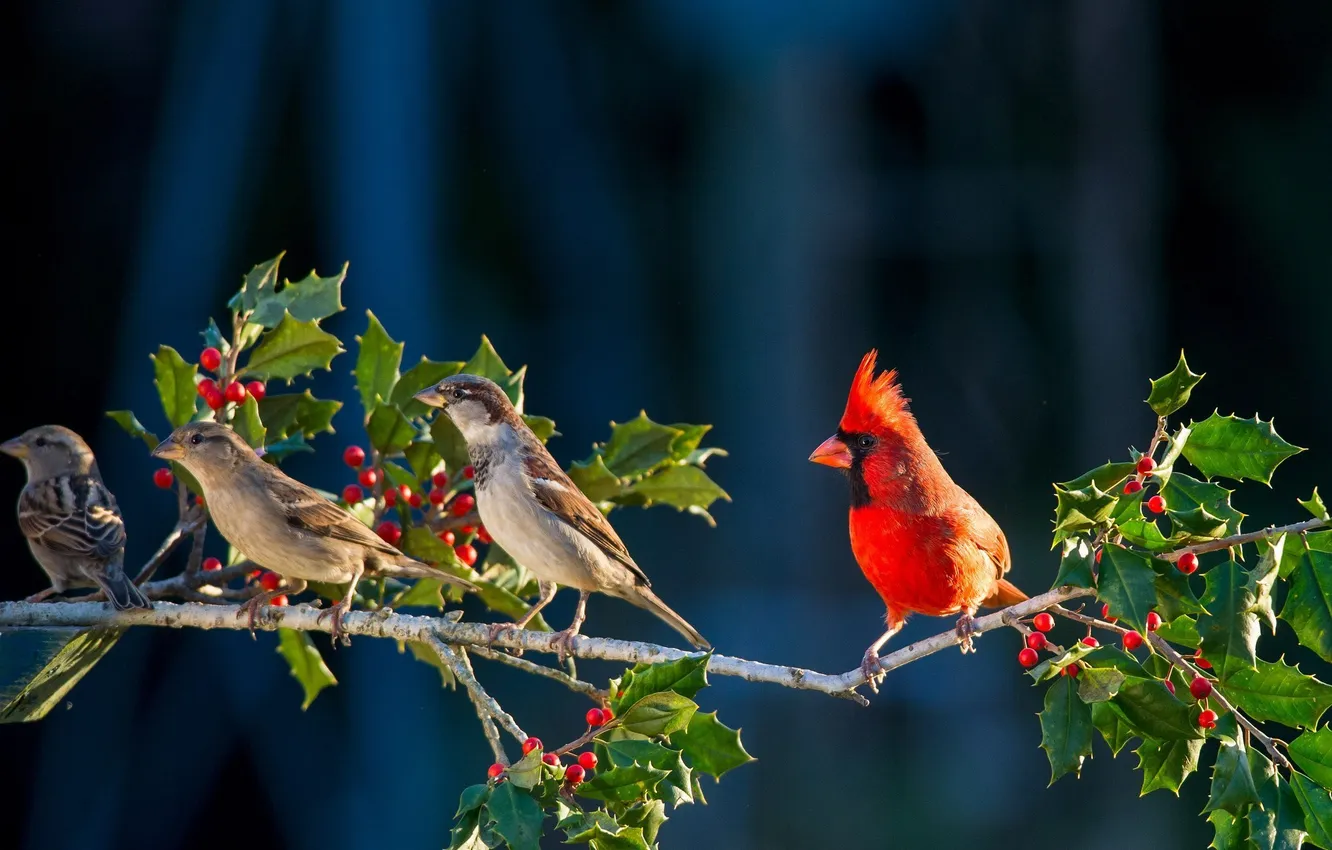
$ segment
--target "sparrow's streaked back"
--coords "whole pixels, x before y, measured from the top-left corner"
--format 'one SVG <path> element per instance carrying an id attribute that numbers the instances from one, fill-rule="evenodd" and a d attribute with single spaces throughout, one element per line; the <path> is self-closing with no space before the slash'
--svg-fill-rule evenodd
<path id="1" fill-rule="evenodd" d="M 459 373 L 414 396 L 427 405 L 442 408 L 463 434 L 474 469 L 478 511 L 491 537 L 539 579 L 539 600 L 515 625 L 521 629 L 554 597 L 558 584 L 579 589 L 580 596 L 573 623 L 560 633 L 563 650 L 584 622 L 586 601 L 592 590 L 610 594 L 655 614 L 700 649 L 710 645 L 691 625 L 656 596 L 644 571 L 637 565 L 606 518 L 564 472 L 518 414 L 499 385 L 482 377 Z"/>
<path id="2" fill-rule="evenodd" d="M 38 426 L 0 445 L 0 450 L 23 461 L 29 479 L 18 500 L 18 522 L 33 555 L 51 580 L 52 588 L 29 598 L 34 601 L 78 587 L 100 587 L 115 609 L 152 608 L 150 602 L 124 574 L 123 565 L 126 531 L 114 497 L 103 483 L 92 451 L 77 433 L 61 425 Z"/>
<path id="3" fill-rule="evenodd" d="M 475 590 L 474 585 L 407 556 L 379 537 L 349 512 L 265 461 L 234 431 L 211 421 L 198 421 L 179 427 L 152 452 L 154 456 L 177 461 L 195 477 L 202 489 L 211 518 L 222 535 L 249 559 L 287 579 L 288 586 L 256 596 L 244 606 L 252 621 L 258 609 L 278 594 L 300 594 L 308 581 L 349 585 L 346 596 L 332 608 L 335 637 L 340 633 L 341 617 L 351 606 L 356 584 L 364 574 L 437 579 Z"/>

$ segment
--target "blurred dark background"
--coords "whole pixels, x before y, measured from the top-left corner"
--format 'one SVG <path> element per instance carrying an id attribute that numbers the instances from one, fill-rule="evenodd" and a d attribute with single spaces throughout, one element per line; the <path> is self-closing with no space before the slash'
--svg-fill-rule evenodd
<path id="1" fill-rule="evenodd" d="M 173 500 L 151 487 L 152 461 L 101 414 L 125 406 L 163 433 L 147 355 L 163 342 L 196 357 L 200 331 L 253 264 L 287 249 L 286 275 L 350 264 L 345 313 L 325 324 L 348 340 L 371 306 L 415 358 L 465 359 L 485 331 L 511 365 L 530 364 L 528 409 L 557 419 L 556 457 L 567 463 L 643 406 L 660 421 L 715 422 L 714 442 L 732 451 L 710 468 L 735 501 L 715 507 L 718 530 L 667 509 L 617 513 L 617 525 L 662 594 L 727 653 L 839 672 L 854 666 L 881 626 L 882 605 L 858 572 L 845 537 L 846 484 L 804 458 L 835 427 L 857 359 L 873 345 L 898 369 L 922 426 L 954 476 L 994 513 L 1014 544 L 1016 582 L 1034 592 L 1053 580 L 1050 485 L 1149 440 L 1148 378 L 1168 371 L 1182 346 L 1206 378 L 1189 411 L 1274 415 L 1283 437 L 1317 450 L 1287 463 L 1271 491 L 1251 485 L 1235 501 L 1258 522 L 1295 520 L 1312 485 L 1332 486 L 1332 441 L 1326 427 L 1328 282 L 1332 275 L 1332 5 L 1080 1 L 1017 5 L 990 0 L 797 2 L 500 3 L 46 0 L 4 5 L 10 183 L 4 438 L 46 421 L 70 425 L 91 438 L 130 525 L 130 563 L 143 563 L 173 522 Z M 373 639 L 327 655 L 342 682 L 305 712 L 271 635 L 159 632 L 132 632 L 44 723 L 0 729 L 0 751 L 16 791 L 0 798 L 6 845 L 29 848 L 442 846 L 460 789 L 482 778 L 490 757 L 465 696 L 441 689 L 435 672 Z M 1204 846 L 1206 778 L 1140 800 L 1130 753 L 1113 763 L 1100 743 L 1082 778 L 1050 788 L 1036 720 L 1041 694 L 1016 673 L 1014 635 L 993 634 L 972 658 L 949 652 L 893 673 L 873 707 L 723 679 L 703 695 L 761 760 L 707 789 L 711 805 L 678 809 L 662 833 L 664 847 L 1021 847 L 1032 833 L 1075 834 L 1086 848 L 1119 847 L 1131 822 L 1139 850 Z M 553 686 L 481 662 L 480 675 L 529 730 L 552 742 L 578 733 L 585 704 Z M 330 490 L 347 482 L 337 454 L 359 434 L 354 401 L 291 471 Z M 0 598 L 18 598 L 45 586 L 11 519 L 0 523 Z M 588 633 L 675 642 L 657 621 L 617 602 L 593 600 Z M 315 389 L 351 401 L 350 354 Z M 943 620 L 915 620 L 896 645 L 943 629 Z M 0 490 L 16 495 L 22 470 L 6 460 Z M 551 621 L 566 622 L 573 600 L 560 596 Z M 585 662 L 582 672 L 601 681 L 616 670 Z"/>

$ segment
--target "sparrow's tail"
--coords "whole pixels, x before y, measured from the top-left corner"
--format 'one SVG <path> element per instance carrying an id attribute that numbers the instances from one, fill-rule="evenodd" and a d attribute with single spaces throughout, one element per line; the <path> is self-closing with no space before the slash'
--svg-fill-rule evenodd
<path id="1" fill-rule="evenodd" d="M 141 609 L 152 609 L 152 604 L 138 587 L 128 578 L 118 564 L 113 564 L 104 570 L 90 571 L 93 579 L 105 594 L 108 600 L 116 610 Z"/>
<path id="2" fill-rule="evenodd" d="M 1026 600 L 1030 597 L 1006 579 L 1000 579 L 997 583 L 995 590 L 991 596 L 982 602 L 983 607 L 994 608 L 1001 608 L 1010 606 Z"/>
<path id="3" fill-rule="evenodd" d="M 406 578 L 425 578 L 443 581 L 473 592 L 478 592 L 479 588 L 470 581 L 450 573 L 404 555 L 395 563 L 389 563 L 385 561 L 379 561 L 374 569 L 375 573 L 389 577 Z"/>
<path id="4" fill-rule="evenodd" d="M 641 585 L 635 585 L 630 589 L 622 591 L 621 598 L 654 614 L 678 632 L 696 648 L 710 651 L 712 645 L 691 625 L 682 617 L 667 605 L 648 587 Z"/>

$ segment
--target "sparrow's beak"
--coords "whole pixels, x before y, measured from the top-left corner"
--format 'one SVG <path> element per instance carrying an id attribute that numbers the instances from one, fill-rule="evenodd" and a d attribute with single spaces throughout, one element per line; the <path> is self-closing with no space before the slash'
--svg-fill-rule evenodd
<path id="1" fill-rule="evenodd" d="M 851 467 L 852 459 L 850 452 L 845 444 L 838 436 L 834 435 L 823 442 L 808 458 L 811 462 L 839 469 L 845 469 Z"/>
<path id="2" fill-rule="evenodd" d="M 22 442 L 21 438 L 16 437 L 0 444 L 0 451 L 16 458 L 22 459 L 26 457 L 28 453 L 27 446 Z"/>
<path id="3" fill-rule="evenodd" d="M 184 448 L 180 444 L 169 438 L 160 443 L 151 453 L 152 457 L 168 460 L 179 460 L 183 458 L 185 454 Z"/>
<path id="4" fill-rule="evenodd" d="M 417 400 L 430 407 L 439 408 L 445 407 L 446 399 L 436 388 L 432 386 L 417 392 L 413 397 Z"/>

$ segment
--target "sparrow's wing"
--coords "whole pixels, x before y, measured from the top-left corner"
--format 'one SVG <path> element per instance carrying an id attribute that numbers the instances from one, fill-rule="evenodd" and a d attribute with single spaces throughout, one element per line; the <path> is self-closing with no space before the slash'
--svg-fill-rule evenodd
<path id="1" fill-rule="evenodd" d="M 107 561 L 122 553 L 126 540 L 125 527 L 114 498 L 98 479 L 86 475 L 71 475 L 58 477 L 28 485 L 21 493 L 19 503 L 19 525 L 25 537 L 61 554 Z"/>
<path id="2" fill-rule="evenodd" d="M 539 451 L 529 451 L 524 458 L 524 470 L 532 483 L 533 491 L 541 505 L 591 540 L 610 557 L 629 568 L 644 585 L 651 586 L 647 576 L 633 560 L 624 544 L 606 518 L 557 464 L 543 448 Z"/>
<path id="3" fill-rule="evenodd" d="M 402 558 L 402 553 L 388 544 L 351 514 L 312 489 L 289 478 L 273 476 L 267 484 L 269 491 L 282 510 L 289 526 L 316 535 L 358 544 L 387 555 Z"/>

